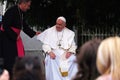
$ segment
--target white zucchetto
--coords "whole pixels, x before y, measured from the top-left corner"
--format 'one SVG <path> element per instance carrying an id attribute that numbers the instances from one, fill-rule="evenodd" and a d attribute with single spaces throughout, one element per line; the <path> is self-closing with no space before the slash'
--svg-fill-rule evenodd
<path id="1" fill-rule="evenodd" d="M 56 19 L 58 20 L 59 19 L 65 22 L 66 24 L 66 20 L 65 17 L 61 16 Z"/>

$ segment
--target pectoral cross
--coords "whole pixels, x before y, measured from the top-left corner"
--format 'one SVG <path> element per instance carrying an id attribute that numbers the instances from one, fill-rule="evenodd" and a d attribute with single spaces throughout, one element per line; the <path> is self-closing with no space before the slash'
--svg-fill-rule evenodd
<path id="1" fill-rule="evenodd" d="M 58 44 L 59 48 L 61 45 L 61 39 Z"/>
<path id="2" fill-rule="evenodd" d="M 60 47 L 61 45 L 59 42 L 58 46 Z"/>

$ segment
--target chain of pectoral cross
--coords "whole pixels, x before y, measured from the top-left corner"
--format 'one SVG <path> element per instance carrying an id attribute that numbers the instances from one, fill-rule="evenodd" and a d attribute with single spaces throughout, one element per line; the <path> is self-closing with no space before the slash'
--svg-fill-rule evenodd
<path id="1" fill-rule="evenodd" d="M 58 33 L 57 31 L 58 44 L 57 46 L 61 47 L 61 44 L 63 36 L 64 31 L 62 31 L 62 35 L 60 39 L 59 40 Z"/>

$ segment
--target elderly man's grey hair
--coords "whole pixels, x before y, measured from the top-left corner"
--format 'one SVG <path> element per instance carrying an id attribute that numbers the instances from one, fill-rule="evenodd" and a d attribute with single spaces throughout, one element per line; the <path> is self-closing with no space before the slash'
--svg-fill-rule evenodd
<path id="1" fill-rule="evenodd" d="M 66 24 L 66 20 L 65 17 L 61 16 L 56 19 L 58 20 L 59 19 L 65 22 Z"/>

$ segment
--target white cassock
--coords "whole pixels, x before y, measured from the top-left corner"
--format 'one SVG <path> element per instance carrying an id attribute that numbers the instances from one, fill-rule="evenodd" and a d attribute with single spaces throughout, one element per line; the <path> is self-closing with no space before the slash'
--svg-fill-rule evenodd
<path id="1" fill-rule="evenodd" d="M 47 29 L 39 35 L 38 34 L 37 39 L 43 42 L 43 49 L 46 53 L 51 51 L 55 53 L 56 57 L 55 59 L 51 59 L 49 55 L 47 53 L 45 60 L 45 68 L 46 76 L 46 80 L 71 80 L 76 74 L 78 70 L 77 65 L 77 63 L 75 63 L 76 59 L 76 57 L 73 53 L 68 59 L 65 59 L 65 54 L 67 51 L 70 52 L 75 53 L 75 51 L 77 47 L 74 40 L 75 35 L 73 31 L 72 31 L 67 28 L 63 28 L 65 29 L 60 32 L 56 31 L 56 27 L 54 26 L 52 27 L 48 29 Z M 65 76 L 63 77 L 60 72 L 60 66 L 62 65 L 59 65 L 63 62 L 67 62 L 67 64 L 68 76 Z M 66 63 L 63 64 L 65 64 L 64 66 L 65 68 Z M 64 72 L 64 69 L 63 70 Z"/>

